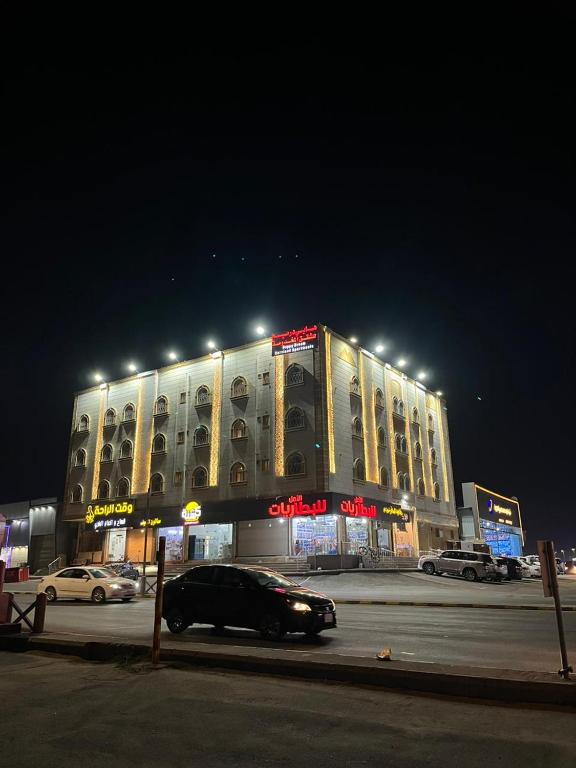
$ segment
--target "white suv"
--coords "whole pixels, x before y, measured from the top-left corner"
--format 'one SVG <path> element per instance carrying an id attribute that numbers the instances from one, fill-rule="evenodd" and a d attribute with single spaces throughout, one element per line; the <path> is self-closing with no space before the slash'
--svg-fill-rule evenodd
<path id="1" fill-rule="evenodd" d="M 445 573 L 462 576 L 469 581 L 473 581 L 496 578 L 496 566 L 492 557 L 487 554 L 462 550 L 447 550 L 438 555 L 426 555 L 421 557 L 417 567 L 430 575 L 434 574 L 439 575 Z"/>

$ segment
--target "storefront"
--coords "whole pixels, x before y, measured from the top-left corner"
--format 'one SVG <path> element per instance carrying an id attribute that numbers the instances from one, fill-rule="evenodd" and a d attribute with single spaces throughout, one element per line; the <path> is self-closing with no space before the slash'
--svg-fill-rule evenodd
<path id="1" fill-rule="evenodd" d="M 464 505 L 458 512 L 460 523 L 460 532 L 462 541 L 469 541 L 486 544 L 494 555 L 507 556 L 518 556 L 522 554 L 523 542 L 523 535 L 519 503 L 517 499 L 509 498 L 472 483 L 462 484 Z"/>

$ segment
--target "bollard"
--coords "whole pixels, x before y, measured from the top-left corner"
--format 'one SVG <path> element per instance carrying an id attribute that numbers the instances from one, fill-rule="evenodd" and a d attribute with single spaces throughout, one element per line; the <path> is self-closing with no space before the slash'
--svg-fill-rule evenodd
<path id="1" fill-rule="evenodd" d="M 34 619 L 32 633 L 41 633 L 44 631 L 45 617 L 47 602 L 47 597 L 46 593 L 42 592 L 36 596 Z"/>

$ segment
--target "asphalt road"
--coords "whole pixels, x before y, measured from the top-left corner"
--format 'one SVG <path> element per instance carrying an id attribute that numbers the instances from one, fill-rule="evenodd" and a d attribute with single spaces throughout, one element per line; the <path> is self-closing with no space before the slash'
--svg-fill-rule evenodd
<path id="1" fill-rule="evenodd" d="M 573 712 L 466 702 L 344 686 L 171 667 L 153 670 L 147 665 L 117 666 L 30 654 L 0 654 L 0 688 L 2 692 L 2 756 L 6 764 L 22 768 L 82 766 L 86 768 L 124 768 L 128 765 L 156 768 L 191 765 L 207 768 L 281 768 L 312 765 L 318 768 L 350 768 L 385 765 L 389 768 L 442 768 L 459 765 L 474 768 L 487 766 L 573 768 L 576 751 L 576 732 Z"/>
<path id="2" fill-rule="evenodd" d="M 338 605 L 337 609 L 338 627 L 311 640 L 299 635 L 289 635 L 279 646 L 294 651 L 364 656 L 373 656 L 383 647 L 391 647 L 394 658 L 407 661 L 456 664 L 554 672 L 559 668 L 559 655 L 554 612 L 540 611 L 376 606 L 361 605 Z M 118 641 L 151 642 L 154 605 L 152 599 L 139 599 L 129 603 L 107 603 L 99 606 L 88 602 L 58 601 L 47 608 L 46 632 L 67 633 L 79 638 L 97 635 L 111 637 Z M 161 640 L 166 647 L 190 646 L 196 643 L 238 646 L 270 647 L 270 643 L 261 640 L 257 633 L 246 630 L 226 629 L 224 635 L 215 635 L 210 627 L 196 625 L 181 635 L 172 635 L 165 628 Z M 565 613 L 564 618 L 571 661 L 576 661 L 576 613 Z M 18 600 L 20 605 L 27 605 L 34 598 L 22 595 Z"/>

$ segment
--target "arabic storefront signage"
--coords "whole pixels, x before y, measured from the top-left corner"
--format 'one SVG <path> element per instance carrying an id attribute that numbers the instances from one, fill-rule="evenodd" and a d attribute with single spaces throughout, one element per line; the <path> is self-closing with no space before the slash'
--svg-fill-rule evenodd
<path id="1" fill-rule="evenodd" d="M 389 505 L 382 507 L 382 513 L 385 517 L 389 517 L 396 518 L 398 522 L 404 522 L 402 523 L 410 522 L 410 517 L 409 512 L 403 510 L 398 506 Z"/>
<path id="2" fill-rule="evenodd" d="M 162 523 L 162 519 L 157 517 L 152 518 L 146 518 L 140 521 L 140 527 L 144 528 L 147 527 L 159 527 Z"/>
<path id="3" fill-rule="evenodd" d="M 520 527 L 520 520 L 519 505 L 517 501 L 504 497 L 482 488 L 476 486 L 479 516 L 484 519 L 489 520 L 495 523 L 509 525 L 515 527 Z"/>
<path id="4" fill-rule="evenodd" d="M 199 523 L 202 513 L 202 507 L 198 502 L 194 501 L 189 501 L 186 505 L 180 514 L 185 525 L 194 525 Z"/>
<path id="5" fill-rule="evenodd" d="M 340 511 L 344 514 L 353 517 L 357 517 L 376 518 L 377 514 L 377 508 L 375 504 L 368 506 L 364 505 L 364 499 L 361 497 L 356 497 L 352 500 L 343 500 L 340 505 Z"/>
<path id="6" fill-rule="evenodd" d="M 281 517 L 290 518 L 302 516 L 312 516 L 328 514 L 340 514 L 353 517 L 377 518 L 377 507 L 374 503 L 366 505 L 363 498 L 358 496 L 351 499 L 343 498 L 337 506 L 330 504 L 326 498 L 321 498 L 304 501 L 302 495 L 295 495 L 290 497 L 285 501 L 278 501 L 268 507 L 268 515 L 272 517 Z"/>
<path id="7" fill-rule="evenodd" d="M 114 517 L 110 518 L 103 518 L 95 520 L 93 524 L 94 531 L 102 530 L 106 530 L 118 528 L 125 528 L 129 526 L 128 518 L 124 517 Z"/>
<path id="8" fill-rule="evenodd" d="M 93 524 L 100 518 L 113 518 L 118 516 L 125 517 L 133 514 L 135 506 L 133 499 L 121 502 L 105 504 L 89 504 L 86 509 L 85 520 L 86 524 Z"/>
<path id="9" fill-rule="evenodd" d="M 316 325 L 307 327 L 300 329 L 272 335 L 272 355 L 274 356 L 314 349 L 318 350 L 318 327 Z"/>

